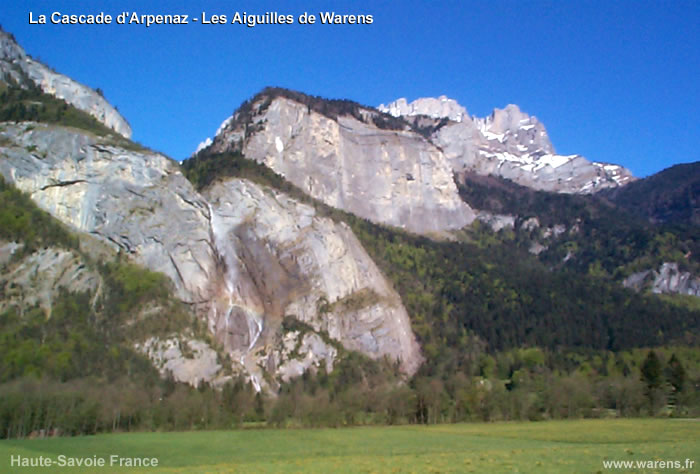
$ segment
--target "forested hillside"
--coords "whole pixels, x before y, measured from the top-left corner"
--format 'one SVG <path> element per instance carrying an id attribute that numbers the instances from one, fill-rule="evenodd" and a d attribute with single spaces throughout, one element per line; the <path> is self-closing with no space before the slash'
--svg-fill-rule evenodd
<path id="1" fill-rule="evenodd" d="M 700 162 L 675 165 L 656 174 L 621 188 L 603 191 L 601 195 L 631 213 L 654 223 L 660 223 L 683 225 L 700 225 Z"/>
<path id="2" fill-rule="evenodd" d="M 532 248 L 533 243 L 544 244 L 537 257 L 548 267 L 560 268 L 617 282 L 634 272 L 656 268 L 664 262 L 678 263 L 680 268 L 696 275 L 700 274 L 700 227 L 684 222 L 652 224 L 642 216 L 599 196 L 556 194 L 533 190 L 501 178 L 464 174 L 458 177 L 460 194 L 466 202 L 480 209 L 499 214 L 508 214 L 517 216 L 515 233 L 503 232 L 499 237 L 505 244 L 516 245 L 525 250 Z M 643 182 L 636 182 L 622 188 L 620 192 L 630 186 L 635 186 Z M 537 226 L 529 225 L 533 219 L 537 219 Z M 555 227 L 560 227 L 559 232 L 554 232 Z"/>

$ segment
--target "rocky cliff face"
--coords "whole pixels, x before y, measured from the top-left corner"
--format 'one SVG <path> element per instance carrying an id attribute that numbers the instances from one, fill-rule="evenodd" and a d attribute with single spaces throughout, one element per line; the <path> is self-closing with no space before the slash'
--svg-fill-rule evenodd
<path id="1" fill-rule="evenodd" d="M 246 157 L 265 164 L 312 196 L 330 205 L 377 222 L 404 228 L 410 231 L 423 234 L 461 228 L 473 221 L 476 215 L 459 197 L 453 178 L 452 167 L 438 148 L 404 124 L 403 128 L 383 125 L 384 117 L 375 110 L 356 106 L 346 113 L 324 114 L 323 104 L 316 108 L 287 96 L 262 93 L 253 100 L 248 110 L 240 111 L 222 125 L 211 146 L 214 152 L 241 150 Z"/>
<path id="2" fill-rule="evenodd" d="M 150 269 L 164 273 L 174 282 L 179 297 L 191 304 L 209 300 L 209 279 L 216 274 L 215 252 L 209 240 L 209 217 L 207 204 L 193 189 L 174 162 L 159 154 L 126 150 L 112 145 L 109 140 L 62 128 L 35 123 L 4 124 L 0 130 L 0 173 L 22 191 L 27 192 L 38 205 L 75 229 L 97 237 L 117 250 L 122 250 Z"/>
<path id="3" fill-rule="evenodd" d="M 438 99 L 419 99 L 407 105 L 405 98 L 385 106 L 381 105 L 378 109 L 397 117 L 404 116 L 414 123 L 421 117 L 420 126 L 426 131 L 431 141 L 441 148 L 451 165 L 454 172 L 474 172 L 484 175 L 495 175 L 510 179 L 519 184 L 540 190 L 569 193 L 591 193 L 602 189 L 623 186 L 634 179 L 630 172 L 621 166 L 589 161 L 579 155 L 557 155 L 543 124 L 534 117 L 522 112 L 516 105 L 509 105 L 503 109 L 497 109 L 487 118 L 471 118 L 465 113 L 458 113 L 459 105 L 453 101 L 442 97 Z M 435 106 L 435 101 L 445 105 L 443 109 Z"/>
<path id="4" fill-rule="evenodd" d="M 295 201 L 282 194 L 262 188 L 244 180 L 230 179 L 216 184 L 204 193 L 211 206 L 213 239 L 225 265 L 225 275 L 218 288 L 218 300 L 210 323 L 212 332 L 253 372 L 261 357 L 265 359 L 265 365 L 274 371 L 284 362 L 273 352 L 279 349 L 282 321 L 286 316 L 305 323 L 318 333 L 324 333 L 348 349 L 358 351 L 376 358 L 385 356 L 400 361 L 404 371 L 414 373 L 421 361 L 418 346 L 411 331 L 409 318 L 398 296 L 386 281 L 350 229 L 344 224 L 316 216 L 313 208 Z M 331 349 L 326 349 L 308 357 L 321 357 Z"/>
<path id="5" fill-rule="evenodd" d="M 157 153 L 122 149 L 105 139 L 65 128 L 35 123 L 5 124 L 0 127 L 0 174 L 26 193 L 42 208 L 80 232 L 89 234 L 151 269 L 165 274 L 173 281 L 178 297 L 193 307 L 234 362 L 233 370 L 245 371 L 258 386 L 265 386 L 263 372 L 289 378 L 301 367 L 319 366 L 339 354 L 331 342 L 376 358 L 385 356 L 399 360 L 405 372 L 413 374 L 422 360 L 407 315 L 397 294 L 393 291 L 347 226 L 314 215 L 314 210 L 283 195 L 242 180 L 219 182 L 200 196 L 180 172 L 178 164 Z M 193 382 L 218 378 L 210 350 L 200 347 L 192 364 L 179 357 L 170 340 L 143 342 L 139 347 L 161 366 L 177 372 L 178 379 Z M 281 329 L 285 316 L 307 324 L 312 333 L 297 331 L 291 339 L 299 338 L 300 351 L 284 351 L 284 341 L 291 337 Z M 9 255 L 14 247 L 8 242 L 1 247 Z M 197 367 L 206 367 L 205 373 L 197 373 Z M 325 334 L 331 343 L 317 338 Z"/>
<path id="6" fill-rule="evenodd" d="M 281 89 L 267 89 L 258 95 L 222 124 L 213 140 L 209 139 L 200 146 L 216 153 L 236 151 L 267 166 L 312 196 L 328 204 L 376 222 L 401 227 L 413 232 L 427 234 L 458 229 L 470 224 L 479 214 L 459 199 L 453 175 L 468 172 L 500 176 L 535 189 L 568 193 L 591 193 L 604 188 L 621 186 L 634 179 L 629 172 L 620 166 L 591 162 L 578 155 L 563 156 L 556 153 L 543 124 L 514 105 L 495 111 L 486 119 L 470 118 L 465 108 L 447 97 L 419 99 L 410 103 L 403 99 L 379 107 L 379 111 L 346 101 L 328 101 Z"/>
<path id="7" fill-rule="evenodd" d="M 109 128 L 127 138 L 131 137 L 132 132 L 130 126 L 114 107 L 110 104 L 96 91 L 52 70 L 46 66 L 28 56 L 25 52 L 16 42 L 12 36 L 0 29 L 0 81 L 13 83 L 23 86 L 31 84 L 38 86 L 41 90 L 58 98 L 89 114 Z"/>

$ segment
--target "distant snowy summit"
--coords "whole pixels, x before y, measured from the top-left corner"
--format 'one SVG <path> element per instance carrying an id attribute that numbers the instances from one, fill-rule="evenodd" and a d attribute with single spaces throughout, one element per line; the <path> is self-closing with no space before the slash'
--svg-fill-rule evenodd
<path id="1" fill-rule="evenodd" d="M 511 104 L 502 109 L 496 108 L 488 118 L 469 117 L 465 108 L 456 101 L 445 96 L 435 98 L 421 98 L 409 103 L 404 97 L 386 105 L 379 105 L 378 110 L 396 117 L 402 117 L 428 133 L 429 139 L 441 148 L 457 173 L 464 172 L 500 176 L 535 189 L 567 193 L 591 193 L 602 189 L 621 186 L 635 179 L 630 171 L 619 165 L 592 162 L 579 155 L 557 155 L 544 126 L 537 118 L 521 111 L 517 105 Z"/>

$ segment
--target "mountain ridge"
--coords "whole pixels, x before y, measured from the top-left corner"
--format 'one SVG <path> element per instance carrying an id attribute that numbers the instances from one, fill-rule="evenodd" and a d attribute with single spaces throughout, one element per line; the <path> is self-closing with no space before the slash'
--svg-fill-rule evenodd
<path id="1" fill-rule="evenodd" d="M 427 136 L 444 151 L 456 172 L 473 171 L 479 174 L 500 176 L 535 189 L 567 193 L 595 193 L 602 189 L 623 186 L 635 179 L 629 170 L 619 165 L 591 162 L 579 155 L 562 156 L 556 153 L 543 124 L 535 117 L 522 112 L 517 105 L 509 104 L 503 109 L 496 108 L 487 118 L 470 117 L 464 108 L 452 99 L 442 96 L 438 99 L 421 98 L 409 103 L 403 98 L 386 106 L 380 105 L 378 109 L 397 117 L 413 117 L 424 122 L 429 118 L 434 121 L 433 125 L 424 123 L 428 128 Z M 436 107 L 436 100 L 444 108 Z"/>
<path id="2" fill-rule="evenodd" d="M 0 26 L 0 82 L 15 84 L 25 88 L 30 84 L 39 88 L 44 92 L 66 101 L 80 110 L 86 112 L 102 123 L 108 128 L 128 139 L 132 137 L 132 130 L 125 118 L 104 98 L 99 90 L 95 90 L 61 74 L 57 73 L 42 63 L 31 58 L 16 41 L 12 34 L 5 32 Z"/>

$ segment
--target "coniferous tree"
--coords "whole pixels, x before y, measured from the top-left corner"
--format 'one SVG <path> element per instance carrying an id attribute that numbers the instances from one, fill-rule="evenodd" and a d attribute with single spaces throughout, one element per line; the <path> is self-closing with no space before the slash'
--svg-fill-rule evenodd
<path id="1" fill-rule="evenodd" d="M 684 368 L 682 364 L 678 358 L 677 358 L 675 352 L 671 357 L 668 363 L 668 374 L 667 378 L 669 382 L 673 388 L 675 392 L 681 392 L 684 388 L 686 377 L 686 373 Z"/>

